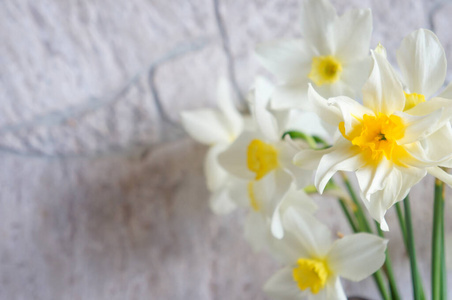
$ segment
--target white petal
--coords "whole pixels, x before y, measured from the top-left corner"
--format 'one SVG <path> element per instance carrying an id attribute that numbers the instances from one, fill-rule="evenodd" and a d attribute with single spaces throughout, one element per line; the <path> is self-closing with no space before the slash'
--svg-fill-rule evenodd
<path id="1" fill-rule="evenodd" d="M 288 300 L 303 299 L 308 295 L 309 291 L 302 291 L 298 287 L 296 283 L 293 278 L 292 269 L 290 266 L 280 270 L 268 280 L 264 286 L 263 291 L 273 299 L 284 300 Z"/>
<path id="2" fill-rule="evenodd" d="M 388 226 L 384 218 L 386 211 L 390 209 L 395 203 L 404 199 L 409 192 L 412 186 L 419 182 L 426 174 L 426 170 L 412 167 L 401 167 L 395 166 L 388 175 L 384 189 L 379 190 L 367 197 L 369 201 L 363 201 L 372 217 L 378 222 L 379 222 L 382 230 L 387 231 L 389 230 Z"/>
<path id="3" fill-rule="evenodd" d="M 282 217 L 287 210 L 287 209 L 291 208 L 298 211 L 311 214 L 315 212 L 319 207 L 314 203 L 313 199 L 308 196 L 303 190 L 296 190 L 295 185 L 292 184 L 288 192 L 284 195 L 282 200 L 279 203 L 275 210 L 275 213 L 272 218 L 272 222 L 271 226 L 274 237 L 280 239 L 284 237 L 284 231 L 282 221 Z"/>
<path id="4" fill-rule="evenodd" d="M 219 81 L 217 91 L 218 107 L 222 112 L 225 118 L 226 123 L 227 123 L 230 135 L 236 137 L 240 134 L 243 129 L 243 119 L 241 115 L 237 110 L 234 103 L 234 99 L 229 82 L 225 78 L 221 77 Z"/>
<path id="5" fill-rule="evenodd" d="M 450 82 L 446 87 L 438 96 L 443 98 L 452 99 L 452 82 Z"/>
<path id="6" fill-rule="evenodd" d="M 306 212 L 311 214 L 315 212 L 318 208 L 313 199 L 302 190 L 297 190 L 293 184 L 288 192 L 282 199 L 280 209 L 283 214 L 290 207 L 295 208 L 293 209 Z"/>
<path id="7" fill-rule="evenodd" d="M 380 43 L 379 42 L 377 46 L 374 50 L 376 54 L 377 53 L 381 55 L 385 58 L 387 59 L 387 51 L 385 47 Z"/>
<path id="8" fill-rule="evenodd" d="M 427 172 L 445 183 L 449 186 L 452 187 L 452 175 L 448 173 L 442 169 L 438 167 L 429 167 L 431 168 L 427 168 Z"/>
<path id="9" fill-rule="evenodd" d="M 310 83 L 309 85 L 308 94 L 309 99 L 311 102 L 313 107 L 313 111 L 318 114 L 321 119 L 327 122 L 336 127 L 337 127 L 339 123 L 343 121 L 342 115 L 337 107 L 330 105 L 328 105 L 328 101 L 317 93 Z"/>
<path id="10" fill-rule="evenodd" d="M 306 110 L 310 108 L 310 104 L 307 93 L 308 89 L 308 83 L 309 81 L 307 77 L 305 80 L 301 80 L 297 82 L 286 83 L 276 86 L 271 102 L 271 108 L 277 110 L 285 110 L 295 108 L 302 109 Z"/>
<path id="11" fill-rule="evenodd" d="M 324 224 L 320 222 L 310 214 L 292 208 L 288 208 L 283 217 L 283 222 L 285 233 L 290 233 L 294 235 L 302 247 L 298 251 L 308 253 L 310 257 L 321 257 L 327 253 L 331 245 L 331 234 L 328 228 Z"/>
<path id="12" fill-rule="evenodd" d="M 293 146 L 291 142 L 283 142 L 281 146 L 278 150 L 278 158 L 280 166 L 284 169 L 284 171 L 291 175 L 298 189 L 301 189 L 312 182 L 312 175 L 313 173 L 310 169 L 309 171 L 296 166 L 293 163 L 293 159 L 299 150 Z"/>
<path id="13" fill-rule="evenodd" d="M 223 186 L 228 178 L 228 174 L 223 167 L 219 164 L 218 159 L 218 155 L 226 149 L 227 149 L 228 145 L 224 144 L 219 144 L 210 148 L 207 153 L 205 158 L 204 171 L 206 178 L 207 186 L 210 191 L 214 191 L 218 189 Z"/>
<path id="14" fill-rule="evenodd" d="M 245 221 L 244 230 L 244 236 L 245 238 L 252 248 L 254 252 L 258 252 L 264 249 L 268 245 L 268 241 L 269 235 L 268 236 L 269 228 L 266 218 L 259 213 L 251 211 L 248 215 Z"/>
<path id="15" fill-rule="evenodd" d="M 369 54 L 370 41 L 372 30 L 372 17 L 370 9 L 353 9 L 346 12 L 338 18 L 334 27 L 335 32 L 334 37 L 336 40 L 336 55 L 341 62 L 348 62 L 363 58 Z"/>
<path id="16" fill-rule="evenodd" d="M 275 176 L 276 172 L 271 172 L 265 176 L 261 179 L 252 181 L 252 192 L 254 197 L 253 201 L 256 202 L 259 208 L 259 213 L 263 215 L 269 219 L 271 218 L 277 205 L 281 198 L 276 198 L 275 196 L 277 192 L 277 181 Z M 250 207 L 251 203 L 250 195 L 248 195 L 248 207 Z M 248 191 L 249 186 L 247 186 Z M 290 181 L 287 183 L 290 184 Z"/>
<path id="17" fill-rule="evenodd" d="M 225 170 L 234 175 L 241 178 L 249 180 L 254 179 L 256 175 L 248 169 L 247 164 L 247 151 L 249 145 L 253 139 L 260 139 L 261 137 L 257 132 L 244 131 L 234 142 L 226 151 L 219 154 L 218 159 L 220 164 Z"/>
<path id="18" fill-rule="evenodd" d="M 365 163 L 356 147 L 352 145 L 347 140 L 345 142 L 338 144 L 333 151 L 329 153 L 324 155 L 320 161 L 315 177 L 315 184 L 319 193 L 322 193 L 326 185 L 333 175 L 338 171 L 354 171 L 364 165 Z"/>
<path id="19" fill-rule="evenodd" d="M 237 208 L 237 206 L 235 202 L 231 199 L 229 191 L 227 188 L 222 188 L 224 189 L 219 189 L 212 193 L 209 200 L 209 204 L 212 211 L 216 214 L 221 215 L 228 214 Z"/>
<path id="20" fill-rule="evenodd" d="M 349 134 L 356 125 L 361 122 L 357 119 L 362 119 L 364 114 L 370 115 L 374 115 L 373 111 L 363 106 L 358 102 L 350 98 L 341 96 L 340 97 L 330 98 L 328 101 L 328 105 L 334 106 L 338 108 L 342 116 L 344 122 L 345 130 L 346 134 Z"/>
<path id="21" fill-rule="evenodd" d="M 401 164 L 408 166 L 419 168 L 424 168 L 439 164 L 435 161 L 431 159 L 433 158 L 428 156 L 426 150 L 421 142 L 417 142 L 413 143 L 404 145 L 404 149 L 408 152 L 409 156 L 405 156 L 400 159 Z M 423 140 L 423 142 L 430 138 L 430 136 Z"/>
<path id="22" fill-rule="evenodd" d="M 228 190 L 229 196 L 238 206 L 243 207 L 247 207 L 247 209 L 250 205 L 248 186 L 249 181 L 238 178 L 234 176 L 230 176 L 229 180 L 226 187 Z"/>
<path id="23" fill-rule="evenodd" d="M 269 240 L 270 254 L 279 262 L 284 265 L 294 265 L 296 261 L 300 258 L 305 257 L 311 257 L 307 251 L 298 239 L 296 235 L 289 231 L 285 231 L 282 239 L 273 238 Z"/>
<path id="24" fill-rule="evenodd" d="M 387 60 L 380 54 L 372 52 L 373 62 L 373 68 L 369 78 L 363 88 L 363 101 L 364 105 L 372 110 L 376 113 L 381 113 L 389 115 L 396 111 L 402 111 L 405 105 L 405 97 L 402 86 L 394 70 Z"/>
<path id="25" fill-rule="evenodd" d="M 385 258 L 385 253 L 387 241 L 377 236 L 365 233 L 359 233 L 357 234 L 349 235 L 337 240 L 334 242 L 328 255 L 328 265 L 331 271 L 340 276 L 353 281 L 360 281 L 371 275 L 383 265 Z"/>
<path id="26" fill-rule="evenodd" d="M 334 97 L 339 96 L 343 96 L 354 97 L 359 91 L 354 89 L 353 87 L 356 86 L 356 83 L 351 85 L 351 86 L 347 83 L 342 80 L 342 76 L 339 79 L 334 82 L 330 84 L 316 85 L 317 84 L 311 82 L 315 87 L 316 91 L 321 95 L 326 98 Z"/>
<path id="27" fill-rule="evenodd" d="M 410 93 L 415 93 L 422 94 L 428 99 L 443 85 L 446 75 L 447 67 L 447 63 L 444 50 L 435 34 L 429 30 L 423 29 L 419 29 L 406 36 L 402 42 L 397 54 L 397 60 L 402 73 Z"/>
<path id="28" fill-rule="evenodd" d="M 277 121 L 274 115 L 267 109 L 273 90 L 273 86 L 265 79 L 259 76 L 256 80 L 255 98 L 252 101 L 252 112 L 257 123 L 258 127 L 264 136 L 268 139 L 272 141 L 279 141 L 280 139 L 279 131 Z"/>
<path id="29" fill-rule="evenodd" d="M 356 175 L 360 188 L 366 199 L 370 199 L 370 195 L 384 188 L 389 174 L 392 170 L 392 163 L 387 160 L 388 159 L 383 158 L 381 162 L 375 167 L 371 166 L 365 166 L 356 171 Z"/>
<path id="30" fill-rule="evenodd" d="M 309 74 L 312 62 L 312 51 L 309 44 L 302 40 L 282 40 L 280 41 L 274 41 L 258 45 L 255 50 L 258 59 L 262 64 L 267 69 L 285 82 L 291 82 L 306 78 Z"/>
<path id="31" fill-rule="evenodd" d="M 422 147 L 425 152 L 427 157 L 432 161 L 436 162 L 438 165 L 446 167 L 452 167 L 452 151 L 451 153 L 452 145 L 452 131 L 451 124 L 449 123 L 444 126 L 432 134 L 422 141 Z"/>
<path id="32" fill-rule="evenodd" d="M 423 116 L 416 116 L 410 115 L 406 113 L 400 112 L 394 114 L 400 116 L 403 120 L 405 128 L 405 132 L 403 138 L 396 141 L 400 145 L 412 143 L 421 140 L 425 138 L 440 128 L 437 126 L 442 114 L 443 114 L 443 110 L 438 110 L 430 114 Z"/>
<path id="33" fill-rule="evenodd" d="M 405 112 L 406 113 L 412 115 L 422 116 L 427 115 L 433 113 L 438 110 L 442 110 L 441 117 L 437 120 L 436 124 L 436 128 L 432 128 L 432 131 L 435 131 L 449 122 L 452 117 L 452 100 L 443 98 L 436 97 L 428 101 L 420 103 Z"/>
<path id="34" fill-rule="evenodd" d="M 280 168 L 274 171 L 276 188 L 274 197 L 279 201 L 280 201 L 285 194 L 286 194 L 289 189 L 289 188 L 292 183 L 293 179 L 291 175 L 289 174 L 284 170 Z"/>
<path id="35" fill-rule="evenodd" d="M 328 282 L 326 299 L 329 300 L 346 300 L 349 298 L 347 298 L 342 285 L 340 281 L 339 277 L 335 278 L 333 278 Z"/>
<path id="36" fill-rule="evenodd" d="M 337 94 L 332 96 L 342 95 L 351 97 L 355 99 L 358 98 L 362 99 L 361 92 L 362 88 L 369 77 L 371 69 L 372 64 L 372 60 L 370 56 L 364 58 L 360 60 L 354 61 L 349 62 L 343 65 L 343 70 L 340 76 L 340 81 L 342 81 L 345 85 L 349 87 L 350 91 L 349 93 Z"/>
<path id="37" fill-rule="evenodd" d="M 407 113 L 412 115 L 416 115 L 420 116 L 429 114 L 442 108 L 450 108 L 452 105 L 452 100 L 446 98 L 436 97 L 424 102 L 422 102 L 410 109 L 405 111 Z"/>
<path id="38" fill-rule="evenodd" d="M 323 156 L 333 151 L 338 147 L 334 146 L 323 150 L 316 150 L 308 149 L 299 151 L 294 157 L 293 162 L 295 165 L 303 169 L 312 170 L 317 169 L 318 166 Z"/>
<path id="39" fill-rule="evenodd" d="M 204 144 L 209 145 L 220 143 L 228 143 L 230 137 L 222 115 L 221 113 L 212 109 L 199 109 L 201 110 L 189 111 L 185 111 L 181 113 L 181 121 L 184 128 L 191 137 L 197 141 Z"/>
<path id="40" fill-rule="evenodd" d="M 318 49 L 321 55 L 328 55 L 334 53 L 334 24 L 337 18 L 337 15 L 335 9 L 329 1 L 325 0 L 307 0 L 301 2 L 301 28 L 302 34 L 307 41 Z"/>
<path id="41" fill-rule="evenodd" d="M 327 132 L 323 127 L 322 121 L 318 115 L 312 112 L 308 112 L 300 110 L 295 109 L 291 109 L 285 129 L 288 130 L 293 130 L 300 131 L 307 134 L 319 136 L 325 140 L 328 140 L 329 136 Z"/>

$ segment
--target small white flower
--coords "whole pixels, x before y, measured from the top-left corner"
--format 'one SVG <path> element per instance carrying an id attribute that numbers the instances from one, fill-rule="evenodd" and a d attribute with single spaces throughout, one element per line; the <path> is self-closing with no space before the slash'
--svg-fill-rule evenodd
<path id="1" fill-rule="evenodd" d="M 319 95 L 310 87 L 309 94 L 320 117 L 336 127 L 340 133 L 332 148 L 320 151 L 302 151 L 295 157 L 295 163 L 302 167 L 316 167 L 318 163 L 315 179 L 315 184 L 321 193 L 326 184 L 337 171 L 352 171 L 356 173 L 363 200 L 372 217 L 380 223 L 383 230 L 389 230 L 383 216 L 394 203 L 402 200 L 413 186 L 429 173 L 452 185 L 452 177 L 440 168 L 452 157 L 452 152 L 443 157 L 432 157 L 423 147 L 423 142 L 448 123 L 452 115 L 452 109 L 440 107 L 433 111 L 428 109 L 421 115 L 415 115 L 404 112 L 406 97 L 402 86 L 390 64 L 382 54 L 373 52 L 374 66 L 371 74 L 363 89 L 363 105 L 347 97 L 337 97 L 326 100 Z M 441 147 L 441 140 L 432 138 L 433 147 Z M 443 137 L 449 141 L 452 139 L 452 135 Z"/>
<path id="2" fill-rule="evenodd" d="M 256 52 L 259 60 L 266 68 L 277 76 L 283 82 L 276 88 L 271 105 L 273 109 L 307 108 L 309 103 L 307 97 L 308 82 L 314 84 L 321 95 L 328 97 L 340 95 L 357 96 L 369 73 L 370 67 L 370 61 L 369 52 L 372 27 L 372 17 L 369 9 L 358 9 L 347 11 L 343 16 L 338 16 L 333 6 L 326 0 L 303 0 L 301 4 L 301 29 L 304 40 L 285 40 L 263 44 L 257 47 Z"/>
<path id="3" fill-rule="evenodd" d="M 265 197 L 269 201 L 273 203 L 278 203 L 283 197 L 288 190 L 293 180 L 295 180 L 296 188 L 300 189 L 307 185 L 311 180 L 312 172 L 303 170 L 293 165 L 292 160 L 294 156 L 300 149 L 292 143 L 281 139 L 282 133 L 279 128 L 279 124 L 283 124 L 282 118 L 278 118 L 267 109 L 270 98 L 273 88 L 268 82 L 259 77 L 256 82 L 256 87 L 254 93 L 254 98 L 249 101 L 253 116 L 257 126 L 256 130 L 245 130 L 227 150 L 219 155 L 219 160 L 224 169 L 236 176 L 244 179 L 248 181 L 249 200 Z M 280 219 L 275 215 L 272 222 L 272 231 L 275 236 L 280 237 L 283 235 L 282 229 L 279 223 L 275 221 Z M 253 191 L 258 190 L 252 187 L 255 185 L 263 185 L 264 181 L 267 193 L 261 197 L 252 197 Z M 250 205 L 258 210 L 263 206 L 257 200 L 256 203 Z M 277 209 L 271 213 L 278 213 Z"/>
<path id="4" fill-rule="evenodd" d="M 272 277 L 264 286 L 264 291 L 274 299 L 285 299 L 289 300 L 304 299 L 323 300 L 328 299 L 335 300 L 346 299 L 339 276 L 354 281 L 359 281 L 369 276 L 380 268 L 384 262 L 387 241 L 379 237 L 366 233 L 362 233 L 346 236 L 333 242 L 328 228 L 316 219 L 312 215 L 288 208 L 283 217 L 283 222 L 285 233 L 284 239 L 274 241 L 273 250 L 275 255 L 285 266 Z"/>
<path id="5" fill-rule="evenodd" d="M 240 180 L 231 177 L 218 163 L 218 155 L 228 147 L 238 136 L 243 131 L 244 121 L 240 113 L 236 110 L 230 88 L 226 79 L 222 78 L 218 83 L 217 94 L 217 98 L 219 110 L 211 109 L 202 109 L 191 111 L 185 111 L 181 113 L 181 121 L 184 128 L 191 137 L 197 141 L 210 147 L 206 156 L 204 168 L 208 188 L 212 193 L 210 200 L 210 206 L 215 213 L 222 214 L 228 213 L 234 209 L 236 205 L 229 195 L 235 186 L 240 184 Z"/>

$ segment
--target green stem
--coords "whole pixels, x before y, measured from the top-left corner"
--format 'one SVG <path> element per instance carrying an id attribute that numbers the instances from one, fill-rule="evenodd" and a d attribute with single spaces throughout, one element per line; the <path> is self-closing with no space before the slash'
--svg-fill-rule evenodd
<path id="1" fill-rule="evenodd" d="M 404 243 L 406 248 L 407 248 L 407 233 L 405 219 L 403 215 L 402 209 L 399 202 L 398 201 L 395 205 L 397 213 L 399 223 Z"/>
<path id="2" fill-rule="evenodd" d="M 352 216 L 348 209 L 347 204 L 343 199 L 339 198 L 339 203 L 354 233 L 359 232 L 359 229 L 355 222 L 355 221 Z"/>
<path id="3" fill-rule="evenodd" d="M 356 207 L 354 210 L 355 215 L 358 221 L 359 227 L 362 229 L 360 230 L 366 232 L 370 233 L 373 233 L 369 224 L 365 216 L 360 202 L 356 195 L 352 186 L 347 177 L 344 173 L 341 173 L 343 180 L 350 195 Z"/>
<path id="4" fill-rule="evenodd" d="M 387 290 L 387 288 L 385 284 L 383 274 L 381 271 L 382 270 L 379 270 L 373 274 L 373 276 L 375 280 L 381 295 L 384 300 L 391 300 L 391 298 Z"/>
<path id="5" fill-rule="evenodd" d="M 418 300 L 426 299 L 425 298 L 422 285 L 419 274 L 416 258 L 416 254 L 412 223 L 411 212 L 409 197 L 407 196 L 404 200 L 405 217 L 407 236 L 407 249 L 409 253 L 410 259 L 411 270 L 413 287 L 413 299 Z"/>
<path id="6" fill-rule="evenodd" d="M 437 300 L 444 299 L 441 294 L 442 294 L 442 265 L 442 252 L 443 247 L 442 238 L 443 231 L 442 226 L 443 226 L 444 208 L 444 184 L 440 180 L 436 179 L 435 183 L 434 200 L 433 228 L 432 237 L 432 263 L 431 276 L 432 284 L 432 300 Z"/>
<path id="7" fill-rule="evenodd" d="M 367 220 L 363 210 L 360 202 L 356 195 L 352 186 L 347 177 L 344 173 L 341 173 L 344 182 L 346 186 L 348 192 L 352 200 L 355 205 L 354 209 L 353 207 L 354 214 L 358 222 L 357 229 L 355 232 L 365 232 L 373 234 L 371 227 Z M 379 270 L 373 274 L 374 279 L 381 295 L 384 300 L 391 300 L 391 296 L 388 292 L 388 289 L 385 283 L 384 277 L 382 272 L 383 271 Z M 391 273 L 393 268 L 390 265 Z"/>
<path id="8" fill-rule="evenodd" d="M 385 264 L 386 275 L 387 275 L 390 287 L 392 299 L 395 300 L 399 300 L 401 299 L 397 286 L 392 266 L 392 262 L 389 255 L 387 248 L 385 252 L 386 253 Z M 384 238 L 384 234 L 380 227 L 378 223 L 376 221 L 376 226 L 378 234 L 380 237 Z"/>
<path id="9" fill-rule="evenodd" d="M 317 143 L 315 139 L 310 135 L 297 131 L 287 131 L 282 135 L 282 139 L 284 139 L 285 136 L 288 135 L 293 139 L 301 139 L 305 141 L 312 149 L 317 149 Z"/>
<path id="10" fill-rule="evenodd" d="M 447 299 L 447 279 L 446 260 L 446 251 L 445 247 L 444 224 L 444 215 L 443 213 L 442 224 L 442 251 L 441 264 L 442 268 L 441 269 L 442 273 L 441 282 L 442 295 L 442 299 Z"/>

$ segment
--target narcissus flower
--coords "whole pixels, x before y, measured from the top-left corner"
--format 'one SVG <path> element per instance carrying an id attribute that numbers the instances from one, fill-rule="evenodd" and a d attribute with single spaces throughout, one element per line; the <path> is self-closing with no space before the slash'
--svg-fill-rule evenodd
<path id="1" fill-rule="evenodd" d="M 251 207 L 258 210 L 262 207 L 258 202 L 253 200 L 258 198 L 253 195 L 255 190 L 254 185 L 261 185 L 260 181 L 265 180 L 266 190 L 267 192 L 265 196 L 275 203 L 272 207 L 277 207 L 277 203 L 282 199 L 293 181 L 295 182 L 297 189 L 301 189 L 311 181 L 312 172 L 303 170 L 293 165 L 292 160 L 294 156 L 300 149 L 289 141 L 281 139 L 283 133 L 278 126 L 284 122 L 273 114 L 267 109 L 273 87 L 263 79 L 259 78 L 256 82 L 256 87 L 254 93 L 254 98 L 250 100 L 250 105 L 254 119 L 257 125 L 256 130 L 245 130 L 227 150 L 219 155 L 219 161 L 223 168 L 232 174 L 248 181 L 249 198 Z M 282 229 L 278 222 L 272 222 L 272 231 L 275 236 L 280 237 L 283 235 Z M 272 220 L 277 220 L 279 216 L 275 216 Z M 277 210 L 271 213 L 279 214 Z"/>
<path id="2" fill-rule="evenodd" d="M 371 74 L 363 89 L 363 105 L 347 97 L 336 97 L 325 100 L 310 86 L 309 95 L 318 114 L 325 120 L 337 128 L 340 133 L 332 148 L 319 151 L 302 150 L 293 161 L 301 167 L 318 167 L 314 182 L 321 193 L 332 176 L 338 171 L 355 171 L 357 177 L 363 200 L 373 218 L 380 222 L 382 230 L 389 230 L 383 216 L 394 203 L 403 199 L 408 193 L 411 187 L 429 173 L 451 185 L 452 177 L 440 168 L 450 160 L 452 152 L 442 157 L 434 156 L 422 147 L 428 137 L 431 148 L 441 147 L 442 143 L 451 144 L 452 134 L 444 134 L 440 138 L 432 138 L 438 130 L 447 124 L 452 116 L 452 109 L 439 107 L 435 110 L 427 109 L 421 114 L 409 114 L 413 108 L 404 112 L 407 101 L 402 85 L 390 64 L 382 54 L 373 52 L 374 67 Z"/>
<path id="3" fill-rule="evenodd" d="M 240 113 L 236 110 L 230 88 L 226 79 L 221 79 L 218 84 L 217 97 L 219 110 L 211 109 L 202 109 L 191 111 L 185 111 L 181 113 L 181 121 L 184 128 L 192 138 L 201 143 L 210 146 L 210 148 L 206 156 L 204 167 L 208 188 L 212 193 L 210 200 L 211 207 L 214 212 L 220 214 L 228 213 L 236 207 L 235 202 L 231 200 L 230 191 L 235 189 L 235 185 L 241 184 L 239 179 L 234 178 L 221 167 L 218 162 L 218 155 L 228 147 L 238 136 L 243 131 L 244 121 Z"/>
<path id="4" fill-rule="evenodd" d="M 264 291 L 274 299 L 313 299 L 323 300 L 328 299 L 335 300 L 346 299 L 339 276 L 354 281 L 359 281 L 369 276 L 380 268 L 384 262 L 387 241 L 374 235 L 363 233 L 346 236 L 333 242 L 331 238 L 331 234 L 327 227 L 309 214 L 288 208 L 283 216 L 283 223 L 285 234 L 283 239 L 274 241 L 273 250 L 276 257 L 286 266 L 274 275 L 264 286 Z"/>
<path id="5" fill-rule="evenodd" d="M 371 13 L 369 9 L 358 9 L 347 11 L 343 16 L 338 16 L 333 6 L 326 0 L 303 0 L 301 4 L 301 29 L 304 40 L 285 40 L 263 44 L 257 47 L 256 52 L 259 60 L 268 70 L 276 75 L 282 82 L 275 90 L 271 104 L 274 109 L 306 108 L 308 104 L 307 95 L 308 83 L 315 85 L 320 94 L 326 97 L 330 97 L 339 95 L 356 96 L 360 91 L 370 71 L 370 58 L 369 53 L 372 24 Z"/>

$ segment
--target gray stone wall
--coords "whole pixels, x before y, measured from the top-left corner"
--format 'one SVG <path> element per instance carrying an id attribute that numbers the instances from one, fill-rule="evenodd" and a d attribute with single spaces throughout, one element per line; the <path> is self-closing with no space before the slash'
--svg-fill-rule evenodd
<path id="1" fill-rule="evenodd" d="M 78 0 L 1 0 L 0 8 L 0 299 L 198 299 L 265 299 L 260 287 L 278 267 L 266 254 L 254 254 L 241 235 L 244 212 L 222 217 L 211 214 L 207 205 L 208 195 L 201 170 L 206 148 L 190 140 L 181 129 L 178 114 L 182 110 L 215 105 L 215 86 L 219 76 L 228 76 L 238 95 L 244 95 L 256 74 L 266 74 L 253 58 L 254 44 L 276 38 L 299 36 L 297 9 L 297 1 L 231 0 Z M 449 1 L 417 0 L 333 0 L 340 13 L 350 7 L 372 7 L 374 22 L 373 47 L 380 41 L 387 47 L 390 60 L 402 37 L 420 27 L 432 29 L 438 34 L 450 60 L 452 56 L 452 5 Z M 425 278 L 429 278 L 432 179 L 427 177 L 414 191 L 412 199 L 421 270 Z M 404 299 L 411 298 L 409 266 L 394 214 L 391 210 L 388 218 L 391 228 L 389 246 Z M 333 199 L 322 199 L 320 216 L 335 232 L 350 232 Z M 378 299 L 374 282 L 369 279 L 358 284 L 343 281 L 348 294 Z M 452 203 L 447 201 L 447 215 L 452 217 Z M 452 233 L 450 217 L 446 223 Z"/>

